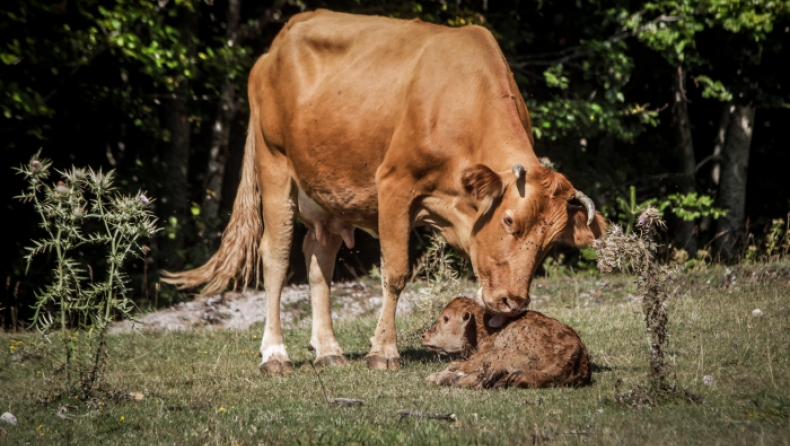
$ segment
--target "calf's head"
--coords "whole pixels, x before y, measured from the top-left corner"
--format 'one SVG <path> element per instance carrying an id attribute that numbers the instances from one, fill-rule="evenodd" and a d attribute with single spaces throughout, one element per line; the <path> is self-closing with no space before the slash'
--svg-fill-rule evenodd
<path id="1" fill-rule="evenodd" d="M 587 246 L 603 234 L 605 227 L 604 219 L 596 212 L 592 200 L 572 186 L 563 175 L 538 165 L 527 169 L 517 163 L 509 171 L 497 172 L 481 164 L 465 169 L 462 176 L 462 185 L 472 206 L 477 212 L 470 239 L 470 259 L 481 287 L 482 299 L 488 309 L 503 316 L 510 317 L 522 313 L 529 303 L 529 290 L 534 273 L 554 243 L 559 242 L 575 246 Z"/>
<path id="2" fill-rule="evenodd" d="M 474 301 L 467 298 L 459 297 L 450 302 L 442 311 L 438 321 L 421 336 L 422 345 L 430 351 L 440 353 L 469 355 L 476 349 L 479 335 L 481 335 L 479 327 L 484 316 L 484 309 Z"/>

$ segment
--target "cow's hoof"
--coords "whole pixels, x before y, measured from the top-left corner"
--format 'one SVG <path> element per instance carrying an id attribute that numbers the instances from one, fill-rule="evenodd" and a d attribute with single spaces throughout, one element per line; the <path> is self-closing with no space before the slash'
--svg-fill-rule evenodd
<path id="1" fill-rule="evenodd" d="M 259 369 L 263 375 L 270 374 L 278 374 L 289 373 L 293 371 L 293 366 L 292 362 L 288 361 L 283 362 L 275 360 L 271 360 L 260 365 Z"/>
<path id="2" fill-rule="evenodd" d="M 347 358 L 343 355 L 326 355 L 315 359 L 315 366 L 346 366 L 350 364 Z"/>
<path id="3" fill-rule="evenodd" d="M 401 368 L 399 358 L 387 358 L 379 356 L 371 356 L 367 357 L 367 361 L 368 369 L 373 370 L 397 370 Z"/>

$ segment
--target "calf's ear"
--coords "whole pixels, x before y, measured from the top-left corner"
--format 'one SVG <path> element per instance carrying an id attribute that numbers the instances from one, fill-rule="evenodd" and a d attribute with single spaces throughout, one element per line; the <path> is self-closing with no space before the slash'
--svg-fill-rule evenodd
<path id="1" fill-rule="evenodd" d="M 597 212 L 588 226 L 588 220 L 587 211 L 585 208 L 577 206 L 568 206 L 568 223 L 560 239 L 561 242 L 568 245 L 579 247 L 583 247 L 591 245 L 595 239 L 601 238 L 606 229 L 606 224 L 605 220 L 601 214 Z"/>
<path id="2" fill-rule="evenodd" d="M 463 313 L 462 317 L 462 321 L 464 322 L 468 322 L 471 318 L 472 315 L 471 312 L 467 311 Z"/>
<path id="3" fill-rule="evenodd" d="M 465 169 L 462 175 L 462 184 L 465 192 L 472 200 L 476 202 L 478 208 L 487 211 L 495 199 L 501 197 L 504 192 L 504 183 L 500 175 L 495 172 L 485 165 L 481 164 Z"/>

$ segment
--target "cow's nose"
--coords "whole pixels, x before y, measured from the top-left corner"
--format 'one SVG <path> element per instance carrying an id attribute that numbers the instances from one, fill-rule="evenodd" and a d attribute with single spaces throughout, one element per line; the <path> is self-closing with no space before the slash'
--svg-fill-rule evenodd
<path id="1" fill-rule="evenodd" d="M 521 297 L 505 291 L 497 295 L 494 300 L 495 306 L 493 309 L 502 313 L 519 313 L 524 311 L 527 304 L 527 300 Z"/>

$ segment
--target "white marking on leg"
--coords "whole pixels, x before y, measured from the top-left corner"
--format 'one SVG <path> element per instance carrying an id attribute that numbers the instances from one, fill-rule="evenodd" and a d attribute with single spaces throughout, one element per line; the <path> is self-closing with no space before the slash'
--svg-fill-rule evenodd
<path id="1" fill-rule="evenodd" d="M 284 345 L 280 344 L 277 345 L 273 345 L 265 349 L 261 350 L 262 358 L 261 365 L 267 362 L 274 357 L 279 355 L 280 357 L 276 358 L 277 360 L 282 361 L 290 361 L 286 350 Z"/>

